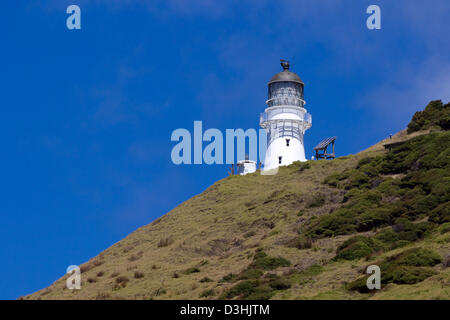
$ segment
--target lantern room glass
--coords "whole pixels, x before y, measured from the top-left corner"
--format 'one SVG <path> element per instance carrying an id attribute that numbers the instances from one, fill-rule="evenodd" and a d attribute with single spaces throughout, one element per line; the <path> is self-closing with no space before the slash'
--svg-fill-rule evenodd
<path id="1" fill-rule="evenodd" d="M 299 83 L 293 82 L 276 82 L 269 84 L 268 93 L 269 98 L 268 101 L 268 105 L 269 107 L 286 105 L 290 106 L 294 106 L 303 107 L 304 104 L 303 99 L 303 85 Z"/>

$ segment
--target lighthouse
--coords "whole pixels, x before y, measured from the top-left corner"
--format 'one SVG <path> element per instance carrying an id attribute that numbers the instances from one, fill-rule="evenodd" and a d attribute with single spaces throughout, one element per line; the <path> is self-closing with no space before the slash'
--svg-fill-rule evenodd
<path id="1" fill-rule="evenodd" d="M 290 66 L 288 61 L 281 60 L 281 65 L 283 70 L 272 77 L 268 84 L 268 100 L 266 101 L 267 107 L 264 112 L 260 115 L 260 126 L 267 130 L 267 147 L 264 164 L 264 170 L 268 170 L 276 168 L 283 165 L 289 165 L 296 161 L 306 161 L 304 147 L 304 132 L 312 126 L 312 118 L 305 108 L 304 91 L 304 83 L 297 74 L 289 70 Z"/>

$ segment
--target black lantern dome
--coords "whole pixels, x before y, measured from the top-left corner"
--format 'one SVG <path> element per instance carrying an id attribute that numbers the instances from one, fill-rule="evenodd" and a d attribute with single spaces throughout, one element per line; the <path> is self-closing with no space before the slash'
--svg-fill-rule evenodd
<path id="1" fill-rule="evenodd" d="M 296 73 L 289 71 L 290 66 L 288 61 L 284 60 L 280 60 L 281 62 L 281 66 L 283 67 L 283 71 L 276 74 L 275 74 L 269 82 L 269 86 L 271 83 L 278 82 L 282 82 L 286 81 L 291 82 L 295 82 L 304 85 L 303 81 L 301 79 Z"/>
<path id="2" fill-rule="evenodd" d="M 293 106 L 304 107 L 304 83 L 296 73 L 289 71 L 290 66 L 288 61 L 280 60 L 283 71 L 278 73 L 272 77 L 268 84 L 268 99 L 267 103 L 269 107 L 286 105 L 287 106 Z"/>

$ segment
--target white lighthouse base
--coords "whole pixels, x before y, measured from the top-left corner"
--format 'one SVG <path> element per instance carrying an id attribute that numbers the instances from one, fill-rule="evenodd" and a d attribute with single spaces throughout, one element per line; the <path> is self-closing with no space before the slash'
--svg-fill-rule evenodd
<path id="1" fill-rule="evenodd" d="M 277 138 L 269 143 L 266 153 L 265 158 L 264 166 L 264 170 L 268 170 L 276 168 L 280 166 L 286 166 L 291 164 L 296 161 L 306 161 L 302 135 L 300 140 L 291 136 L 286 136 Z M 289 139 L 289 145 L 287 145 L 286 139 Z M 280 161 L 280 156 L 281 158 L 281 164 Z"/>

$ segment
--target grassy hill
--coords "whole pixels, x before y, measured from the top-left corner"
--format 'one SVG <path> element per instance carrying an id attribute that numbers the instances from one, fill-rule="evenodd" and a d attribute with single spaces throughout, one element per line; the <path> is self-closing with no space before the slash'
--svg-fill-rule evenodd
<path id="1" fill-rule="evenodd" d="M 230 176 L 217 182 L 202 193 L 181 204 L 166 215 L 139 229 L 82 265 L 82 290 L 66 290 L 66 276 L 44 289 L 21 299 L 334 299 L 450 299 L 450 144 L 449 119 L 450 105 L 433 100 L 423 112 L 416 113 L 408 129 L 361 152 L 332 160 L 309 161 L 280 168 L 278 175 L 264 176 L 258 172 L 244 176 Z M 382 289 L 369 292 L 365 285 L 365 267 L 376 263 L 381 267 Z M 399 141 L 389 152 L 382 145 Z"/>

